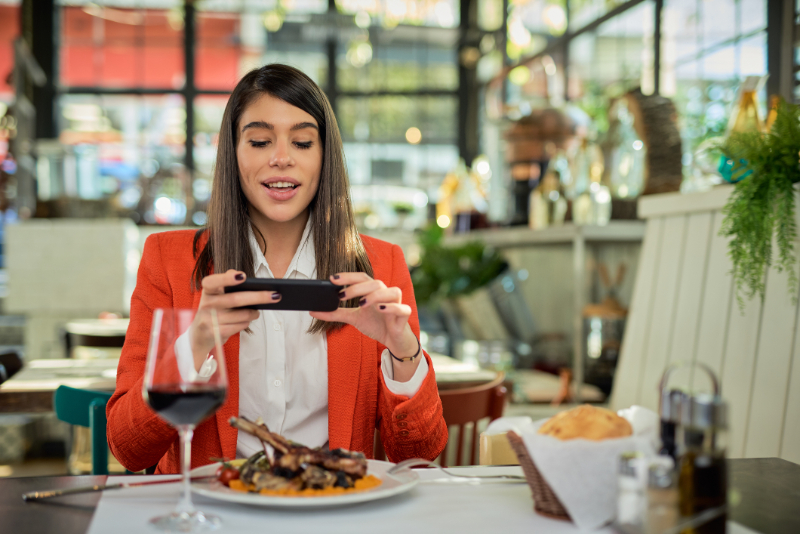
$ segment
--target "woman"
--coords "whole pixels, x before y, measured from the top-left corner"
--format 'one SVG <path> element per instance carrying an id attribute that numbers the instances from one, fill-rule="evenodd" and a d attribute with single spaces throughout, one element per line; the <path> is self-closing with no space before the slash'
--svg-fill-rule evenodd
<path id="1" fill-rule="evenodd" d="M 198 232 L 177 231 L 154 234 L 147 239 L 131 304 L 131 319 L 118 369 L 116 390 L 107 407 L 109 445 L 117 460 L 134 472 L 158 463 L 156 473 L 179 473 L 178 433 L 155 414 L 142 399 L 142 382 L 153 309 L 158 308 L 215 308 L 218 313 L 230 385 L 226 404 L 194 431 L 192 461 L 199 466 L 216 457 L 246 457 L 262 447 L 253 437 L 239 432 L 226 423 L 231 416 L 262 417 L 270 429 L 309 446 L 341 447 L 373 455 L 374 430 L 379 427 L 388 459 L 396 461 L 411 457 L 435 458 L 445 446 L 447 434 L 430 359 L 420 348 L 418 322 L 409 273 L 400 248 L 356 233 L 341 140 L 330 104 L 321 89 L 302 72 L 284 65 L 268 65 L 247 74 L 234 89 L 223 116 L 207 228 Z M 280 300 L 278 293 L 260 292 L 224 293 L 224 288 L 254 277 L 329 279 L 340 287 L 344 306 L 333 312 L 290 312 L 242 310 L 236 307 Z M 210 347 L 192 338 L 195 359 L 187 372 L 197 371 Z"/>

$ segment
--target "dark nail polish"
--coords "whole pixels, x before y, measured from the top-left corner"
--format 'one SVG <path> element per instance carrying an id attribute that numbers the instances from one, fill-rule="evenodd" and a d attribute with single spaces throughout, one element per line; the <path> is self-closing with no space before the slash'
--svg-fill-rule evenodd
<path id="1" fill-rule="evenodd" d="M 280 293 L 276 292 L 275 291 L 272 295 L 273 300 L 277 300 L 280 299 L 281 296 Z"/>
<path id="2" fill-rule="evenodd" d="M 338 294 L 340 299 L 344 299 L 345 298 L 346 290 L 341 290 Z"/>
<path id="3" fill-rule="evenodd" d="M 333 276 L 334 279 L 338 280 L 340 277 L 339 275 L 335 274 Z"/>
<path id="4" fill-rule="evenodd" d="M 364 306 L 366 304 L 366 300 L 367 299 L 364 298 L 360 299 L 359 304 L 360 306 Z"/>
<path id="5" fill-rule="evenodd" d="M 386 306 L 385 305 L 381 305 L 378 307 L 382 310 L 385 310 L 386 308 Z"/>
<path id="6" fill-rule="evenodd" d="M 235 275 L 235 279 L 239 281 L 241 281 L 245 279 L 245 275 L 241 273 L 239 273 Z"/>

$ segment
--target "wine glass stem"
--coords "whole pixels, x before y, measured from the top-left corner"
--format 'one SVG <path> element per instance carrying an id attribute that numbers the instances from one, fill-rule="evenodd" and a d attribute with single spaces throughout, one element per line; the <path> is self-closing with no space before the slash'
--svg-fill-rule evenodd
<path id="1" fill-rule="evenodd" d="M 183 497 L 179 502 L 176 509 L 177 513 L 182 513 L 191 514 L 195 512 L 191 497 L 190 482 L 191 458 L 191 443 L 193 435 L 193 426 L 189 425 L 182 425 L 178 427 L 180 439 L 181 449 L 181 463 L 183 483 Z"/>

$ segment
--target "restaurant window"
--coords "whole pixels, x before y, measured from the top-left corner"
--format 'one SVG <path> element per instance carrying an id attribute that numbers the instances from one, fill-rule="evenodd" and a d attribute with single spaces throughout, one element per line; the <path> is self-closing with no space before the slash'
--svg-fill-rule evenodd
<path id="1" fill-rule="evenodd" d="M 609 100 L 620 96 L 630 90 L 640 86 L 645 95 L 654 93 L 653 60 L 654 5 L 650 2 L 644 2 L 601 24 L 595 31 L 583 33 L 571 40 L 569 44 L 569 77 L 567 95 L 591 117 L 598 132 L 602 132 L 609 126 L 606 114 Z"/>
<path id="2" fill-rule="evenodd" d="M 182 89 L 185 82 L 183 43 L 183 15 L 182 2 L 165 0 L 155 9 L 138 7 L 145 2 L 61 2 L 60 85 L 74 87 Z"/>
<path id="3" fill-rule="evenodd" d="M 16 164 L 11 160 L 6 164 L 8 152 L 10 134 L 15 130 L 16 124 L 10 117 L 6 117 L 8 108 L 14 102 L 14 89 L 12 85 L 11 74 L 14 68 L 14 42 L 19 34 L 19 23 L 20 12 L 19 1 L 0 5 L 0 164 L 11 170 Z"/>
<path id="4" fill-rule="evenodd" d="M 329 13 L 327 0 L 207 0 L 194 2 L 194 31 L 187 34 L 183 1 L 110 0 L 93 2 L 59 0 L 62 33 L 60 37 L 59 106 L 63 161 L 42 163 L 41 200 L 65 193 L 92 199 L 112 199 L 114 205 L 133 210 L 144 223 L 203 224 L 217 150 L 219 129 L 229 93 L 244 73 L 266 63 L 281 62 L 301 69 L 329 93 L 340 123 L 351 176 L 355 185 L 386 184 L 422 191 L 437 187 L 441 177 L 457 163 L 458 53 L 459 2 L 454 0 L 377 3 L 370 10 L 349 0 L 337 3 L 338 13 Z M 194 67 L 188 74 L 184 66 L 186 37 L 193 41 Z M 502 14 L 502 2 L 491 5 Z M 186 122 L 187 109 L 191 110 L 193 121 Z"/>
<path id="5" fill-rule="evenodd" d="M 761 0 L 709 0 L 702 2 L 683 0 L 666 0 L 664 4 L 661 50 L 661 93 L 673 99 L 678 111 L 679 127 L 683 140 L 684 187 L 692 188 L 693 179 L 702 180 L 712 162 L 706 160 L 706 147 L 713 139 L 725 134 L 729 118 L 732 111 L 738 88 L 747 76 L 764 76 L 767 72 L 766 1 Z M 762 119 L 766 112 L 766 92 L 763 88 L 759 94 L 759 103 Z"/>
<path id="6" fill-rule="evenodd" d="M 41 157 L 37 177 L 39 198 L 44 201 L 64 196 L 91 199 L 109 199 L 115 211 L 146 223 L 183 224 L 188 209 L 192 209 L 191 185 L 184 165 L 185 125 L 185 103 L 182 96 L 175 94 L 139 96 L 129 95 L 70 94 L 62 96 L 59 102 L 60 141 L 63 150 L 55 166 Z M 42 162 L 48 162 L 46 169 L 42 169 Z"/>
<path id="7" fill-rule="evenodd" d="M 10 104 L 13 99 L 14 95 L 10 77 L 12 71 L 14 67 L 14 42 L 19 34 L 19 26 L 20 10 L 19 1 L 11 1 L 13 2 L 0 4 L 0 102 L 6 105 Z M 1 118 L 5 113 L 0 113 Z"/>
<path id="8" fill-rule="evenodd" d="M 588 24 L 604 16 L 610 11 L 625 3 L 628 0 L 572 0 L 569 2 L 570 6 L 569 29 L 573 31 L 582 28 Z M 698 0 L 690 0 L 695 3 Z"/>
<path id="9" fill-rule="evenodd" d="M 427 0 L 395 0 L 383 2 L 365 2 L 361 0 L 336 0 L 336 6 L 341 13 L 356 15 L 356 23 L 361 27 L 366 27 L 373 24 L 389 29 L 402 25 L 412 25 L 451 28 L 458 26 L 460 17 L 459 9 L 460 3 L 455 0 L 441 0 L 434 2 Z"/>
<path id="10" fill-rule="evenodd" d="M 377 29 L 372 32 L 356 34 L 343 45 L 337 59 L 339 89 L 343 91 L 417 91 L 430 89 L 456 91 L 458 84 L 456 49 L 457 33 L 453 30 L 416 28 L 409 26 L 386 32 Z"/>

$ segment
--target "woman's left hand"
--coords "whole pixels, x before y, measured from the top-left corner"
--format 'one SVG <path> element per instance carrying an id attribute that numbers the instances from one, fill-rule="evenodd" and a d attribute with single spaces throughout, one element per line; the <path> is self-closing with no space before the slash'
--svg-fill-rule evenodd
<path id="1" fill-rule="evenodd" d="M 414 356 L 418 350 L 418 342 L 408 323 L 412 311 L 410 306 L 402 303 L 402 291 L 396 287 L 387 287 L 382 281 L 374 279 L 364 273 L 339 273 L 331 277 L 331 282 L 340 286 L 348 286 L 340 292 L 340 300 L 359 299 L 359 308 L 340 308 L 332 312 L 310 312 L 311 317 L 330 322 L 343 322 L 356 327 L 360 332 L 384 345 L 395 355 L 400 358 Z"/>

